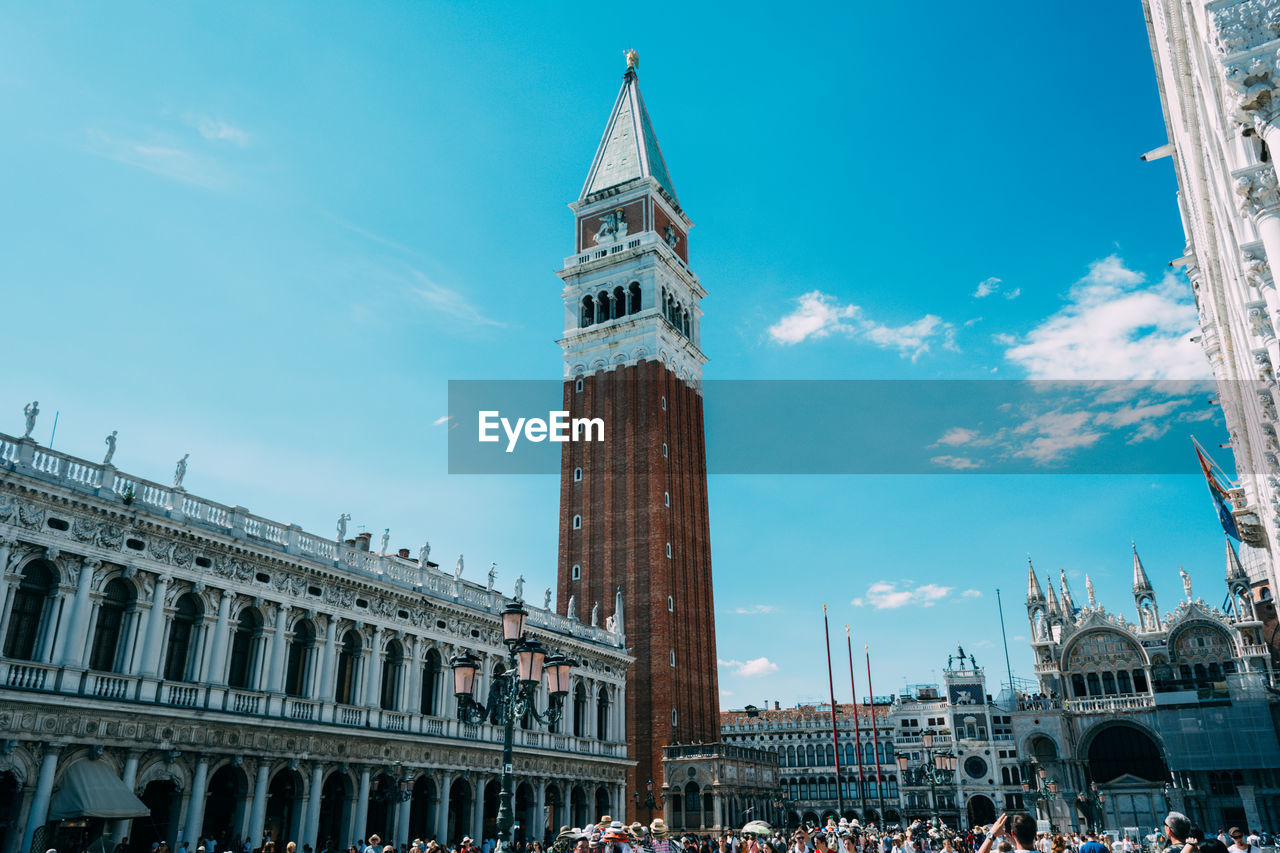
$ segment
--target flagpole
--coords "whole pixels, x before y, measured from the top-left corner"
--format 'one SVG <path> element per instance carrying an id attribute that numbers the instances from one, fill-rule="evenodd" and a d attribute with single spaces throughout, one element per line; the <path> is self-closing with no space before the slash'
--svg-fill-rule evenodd
<path id="1" fill-rule="evenodd" d="M 879 809 L 879 817 L 881 821 L 885 822 L 884 807 L 883 782 L 880 766 L 880 760 L 877 723 L 876 719 L 874 690 L 872 685 L 871 668 L 869 653 L 869 645 L 863 644 L 866 651 L 866 659 L 871 716 L 873 732 L 873 754 L 875 761 L 877 788 L 877 797 Z"/>
<path id="2" fill-rule="evenodd" d="M 860 736 L 860 727 L 858 705 L 856 698 L 856 684 L 855 680 L 852 653 L 850 628 L 846 624 L 847 644 L 848 650 L 851 691 L 853 698 L 853 708 L 855 728 L 855 758 L 857 763 L 859 799 L 864 819 L 866 810 L 865 788 L 862 765 L 862 744 Z"/>
<path id="3" fill-rule="evenodd" d="M 831 720 L 832 736 L 836 773 L 836 790 L 838 805 L 838 819 L 844 817 L 842 784 L 839 740 L 838 742 L 836 708 L 835 704 L 827 612 L 827 605 L 823 604 L 823 611 L 829 683 L 829 692 L 831 708 Z"/>

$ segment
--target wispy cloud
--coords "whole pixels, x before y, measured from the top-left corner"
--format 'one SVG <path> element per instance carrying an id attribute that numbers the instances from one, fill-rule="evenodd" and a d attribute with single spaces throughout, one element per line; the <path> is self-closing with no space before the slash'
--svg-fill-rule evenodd
<path id="1" fill-rule="evenodd" d="M 205 140 L 217 142 L 225 142 L 243 148 L 249 145 L 249 135 L 243 129 L 224 120 L 204 115 L 188 115 L 187 120 Z"/>
<path id="2" fill-rule="evenodd" d="M 980 299 L 1000 293 L 1005 299 L 1010 300 L 1016 299 L 1021 293 L 1021 288 L 1003 289 L 1003 282 L 1000 278 L 994 277 L 989 277 L 978 284 L 972 295 L 975 298 Z"/>
<path id="3" fill-rule="evenodd" d="M 975 589 L 966 589 L 960 594 L 964 598 L 977 598 L 982 596 L 982 591 Z"/>
<path id="4" fill-rule="evenodd" d="M 948 430 L 937 442 L 938 445 L 957 446 L 968 444 L 975 440 L 981 434 L 976 430 L 963 428 L 961 427 L 955 427 Z"/>
<path id="5" fill-rule="evenodd" d="M 731 668 L 735 675 L 742 677 L 758 677 L 778 671 L 778 666 L 766 657 L 761 657 L 755 659 L 744 661 L 718 659 L 719 666 Z"/>
<path id="6" fill-rule="evenodd" d="M 1128 268 L 1120 257 L 1112 255 L 1092 263 L 1087 274 L 1070 288 L 1065 305 L 1021 338 L 1010 340 L 1004 357 L 1023 368 L 1031 378 L 1064 379 L 1196 379 L 1210 376 L 1208 365 L 1200 348 L 1188 339 L 1198 327 L 1196 310 L 1186 285 L 1170 272 L 1157 282 L 1148 283 L 1144 274 Z"/>
<path id="7" fill-rule="evenodd" d="M 777 608 L 775 606 L 766 604 L 756 604 L 748 607 L 742 607 L 736 608 L 734 612 L 739 615 L 748 615 L 767 614 L 776 612 Z"/>
<path id="8" fill-rule="evenodd" d="M 434 420 L 432 424 L 433 426 L 437 426 L 442 425 L 448 423 L 453 419 L 453 415 L 443 415 Z"/>
<path id="9" fill-rule="evenodd" d="M 462 292 L 435 282 L 419 270 L 410 268 L 410 273 L 414 283 L 414 292 L 431 308 L 473 326 L 486 326 L 505 327 L 506 324 L 494 319 L 478 309 Z"/>
<path id="10" fill-rule="evenodd" d="M 930 458 L 930 462 L 937 465 L 959 471 L 970 470 L 981 468 L 984 463 L 980 460 L 965 456 L 959 456 L 944 454 L 936 456 Z"/>
<path id="11" fill-rule="evenodd" d="M 851 602 L 854 606 L 869 606 L 880 610 L 897 609 L 910 604 L 922 607 L 928 607 L 947 597 L 952 592 L 953 587 L 934 584 L 925 584 L 913 586 L 911 581 L 880 581 L 870 584 L 864 596 L 854 598 Z"/>
<path id="12" fill-rule="evenodd" d="M 812 339 L 820 339 L 836 334 L 866 342 L 883 349 L 895 350 L 902 356 L 913 360 L 930 351 L 932 345 L 938 344 L 947 349 L 955 349 L 955 326 L 930 313 L 912 322 L 898 326 L 891 326 L 870 319 L 860 306 L 840 303 L 835 297 L 815 290 L 804 294 L 797 299 L 795 309 L 782 317 L 767 330 L 774 343 L 793 345 Z"/>
<path id="13" fill-rule="evenodd" d="M 226 176 L 216 162 L 195 153 L 175 143 L 155 138 L 147 139 L 131 138 L 114 134 L 98 128 L 91 128 L 85 132 L 83 149 L 94 155 L 143 170 L 160 177 L 210 189 L 221 187 L 226 183 Z"/>

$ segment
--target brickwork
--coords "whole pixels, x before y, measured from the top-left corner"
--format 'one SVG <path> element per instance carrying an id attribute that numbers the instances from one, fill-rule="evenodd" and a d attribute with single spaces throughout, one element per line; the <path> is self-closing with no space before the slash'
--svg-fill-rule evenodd
<path id="1" fill-rule="evenodd" d="M 702 397 L 657 361 L 643 360 L 635 364 L 585 376 L 581 392 L 572 378 L 564 385 L 564 407 L 575 417 L 603 417 L 607 435 L 605 443 L 569 442 L 563 451 L 557 603 L 563 614 L 572 595 L 578 617 L 586 620 L 597 603 L 602 620 L 614 610 L 615 593 L 622 588 L 625 637 L 636 659 L 628 673 L 626 721 L 629 756 L 639 762 L 628 777 L 628 792 L 643 791 L 649 778 L 662 784 L 662 747 L 672 743 L 712 742 L 720 737 Z M 573 579 L 574 565 L 581 567 L 579 579 Z M 574 516 L 581 516 L 581 528 L 574 528 Z"/>

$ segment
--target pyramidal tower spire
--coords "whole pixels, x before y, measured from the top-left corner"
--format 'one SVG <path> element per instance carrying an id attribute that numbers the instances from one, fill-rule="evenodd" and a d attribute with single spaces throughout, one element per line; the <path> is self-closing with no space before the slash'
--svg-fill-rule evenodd
<path id="1" fill-rule="evenodd" d="M 1061 610 L 1058 598 L 1054 586 L 1051 581 L 1046 584 L 1047 590 L 1047 608 L 1050 613 L 1059 613 Z"/>
<path id="2" fill-rule="evenodd" d="M 1028 603 L 1040 601 L 1043 602 L 1045 597 L 1032 563 L 1030 556 L 1028 556 L 1028 586 L 1027 599 Z"/>
<path id="3" fill-rule="evenodd" d="M 1133 559 L 1133 592 L 1136 594 L 1140 592 L 1148 592 L 1152 591 L 1152 586 L 1136 549 L 1136 543 L 1131 543 Z"/>
<path id="4" fill-rule="evenodd" d="M 1224 537 L 1226 540 L 1226 578 L 1228 581 L 1240 579 L 1248 580 L 1247 574 L 1243 568 L 1237 553 L 1233 547 L 1229 537 Z"/>

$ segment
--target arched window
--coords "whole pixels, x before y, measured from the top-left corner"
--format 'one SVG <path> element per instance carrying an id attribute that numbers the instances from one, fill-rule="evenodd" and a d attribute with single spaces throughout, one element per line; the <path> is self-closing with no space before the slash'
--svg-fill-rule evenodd
<path id="1" fill-rule="evenodd" d="M 670 495 L 669 492 L 664 492 L 664 507 L 670 507 L 671 505 Z"/>
<path id="2" fill-rule="evenodd" d="M 581 577 L 581 565 L 575 564 L 572 568 L 571 575 L 572 580 L 579 580 Z"/>
<path id="3" fill-rule="evenodd" d="M 825 759 L 823 764 L 826 766 L 833 766 L 835 762 L 834 747 L 830 744 L 825 745 L 824 754 Z"/>
<path id="4" fill-rule="evenodd" d="M 1071 675 L 1072 683 L 1072 691 L 1075 698 L 1082 698 L 1086 696 L 1087 692 L 1084 677 L 1080 674 L 1076 673 Z"/>
<path id="5" fill-rule="evenodd" d="M 629 293 L 627 314 L 633 314 L 638 313 L 641 309 L 641 289 L 638 282 L 632 282 L 627 289 Z"/>
<path id="6" fill-rule="evenodd" d="M 384 665 L 382 669 L 380 697 L 382 710 L 400 711 L 398 701 L 404 666 L 404 654 L 402 644 L 397 640 L 393 640 L 387 644 Z"/>
<path id="7" fill-rule="evenodd" d="M 687 309 L 685 309 L 682 314 L 682 333 L 686 338 L 690 337 L 690 324 L 689 313 Z"/>
<path id="8" fill-rule="evenodd" d="M 895 776 L 889 776 L 886 780 L 885 784 L 886 788 L 885 796 L 889 798 L 898 797 L 898 783 Z"/>
<path id="9" fill-rule="evenodd" d="M 348 630 L 344 636 L 341 648 L 338 654 L 335 690 L 335 701 L 341 704 L 354 704 L 357 685 L 356 676 L 357 665 L 362 651 L 362 644 L 359 634 L 354 630 Z"/>
<path id="10" fill-rule="evenodd" d="M 1101 695 L 1101 686 L 1099 677 L 1097 673 L 1090 672 L 1086 674 L 1086 682 L 1088 686 L 1088 694 L 1092 697 Z"/>
<path id="11" fill-rule="evenodd" d="M 580 326 L 584 328 L 593 324 L 595 316 L 595 308 L 593 298 L 590 294 L 583 297 L 580 315 Z"/>
<path id="12" fill-rule="evenodd" d="M 126 616 L 132 610 L 135 598 L 131 587 L 117 577 L 107 583 L 98 613 L 91 650 L 89 665 L 91 669 L 104 672 L 120 672 L 122 668 L 122 637 Z"/>
<path id="13" fill-rule="evenodd" d="M 875 756 L 873 744 L 869 741 L 863 744 L 863 764 L 873 765 L 875 762 Z"/>
<path id="14" fill-rule="evenodd" d="M 1145 673 L 1143 670 L 1138 669 L 1133 671 L 1133 679 L 1135 691 L 1140 693 L 1144 693 L 1148 692 L 1148 685 Z"/>
<path id="15" fill-rule="evenodd" d="M 1117 675 L 1119 692 L 1123 694 L 1129 694 L 1133 693 L 1132 683 L 1128 671 L 1121 670 Z"/>
<path id="16" fill-rule="evenodd" d="M 614 289 L 613 296 L 613 305 L 612 316 L 615 320 L 626 315 L 627 311 L 627 301 L 625 292 L 622 286 L 618 286 Z"/>
<path id="17" fill-rule="evenodd" d="M 667 558 L 672 558 L 672 549 L 671 545 L 668 541 L 666 544 L 666 554 Z"/>
<path id="18" fill-rule="evenodd" d="M 581 482 L 583 479 L 583 471 L 581 467 L 575 467 L 573 474 L 573 482 Z"/>
<path id="19" fill-rule="evenodd" d="M 198 598 L 191 593 L 181 595 L 176 603 L 174 614 L 170 622 L 163 675 L 165 680 L 178 682 L 193 680 L 195 672 L 194 650 L 195 646 L 193 641 L 197 626 L 203 614 L 203 608 Z M 211 679 L 221 678 L 221 673 L 212 673 Z"/>
<path id="20" fill-rule="evenodd" d="M 598 740 L 607 740 L 608 730 L 609 698 L 606 688 L 602 686 L 599 690 L 597 697 L 597 726 L 596 731 Z"/>
<path id="21" fill-rule="evenodd" d="M 819 766 L 818 763 L 817 753 L 814 745 L 809 743 L 806 747 L 806 754 L 807 766 L 814 767 Z"/>
<path id="22" fill-rule="evenodd" d="M 10 612 L 8 633 L 5 640 L 4 653 L 6 657 L 22 660 L 34 660 L 41 629 L 49 627 L 44 625 L 47 605 L 57 589 L 57 577 L 51 565 L 43 560 L 34 560 L 25 567 L 22 574 L 22 580 L 14 593 Z"/>
<path id="23" fill-rule="evenodd" d="M 599 323 L 607 322 L 610 318 L 610 298 L 607 291 L 600 291 L 596 297 L 596 322 Z"/>
<path id="24" fill-rule="evenodd" d="M 1206 668 L 1203 663 L 1196 663 L 1194 667 L 1195 679 L 1198 683 L 1203 683 L 1208 680 L 1208 676 Z"/>
<path id="25" fill-rule="evenodd" d="M 1117 691 L 1116 686 L 1115 678 L 1113 673 L 1109 671 L 1102 673 L 1103 690 L 1106 695 L 1115 695 Z"/>
<path id="26" fill-rule="evenodd" d="M 579 681 L 574 690 L 573 717 L 573 734 L 577 737 L 586 737 L 587 693 L 584 685 Z"/>
<path id="27" fill-rule="evenodd" d="M 256 666 L 257 641 L 261 634 L 263 621 L 256 608 L 247 608 L 242 612 L 232 639 L 228 679 L 229 687 L 245 689 L 250 687 Z"/>
<path id="28" fill-rule="evenodd" d="M 673 596 L 668 596 L 668 608 L 669 612 L 674 612 L 674 600 Z"/>
<path id="29" fill-rule="evenodd" d="M 582 525 L 582 515 L 574 515 L 572 521 L 572 529 L 581 529 Z"/>
<path id="30" fill-rule="evenodd" d="M 786 748 L 786 753 L 785 766 L 790 767 L 797 767 L 798 765 L 796 759 L 796 748 L 792 745 L 787 747 Z"/>
<path id="31" fill-rule="evenodd" d="M 442 658 L 435 648 L 428 650 L 423 671 L 421 700 L 420 709 L 422 714 L 434 716 L 442 715 L 442 709 L 438 707 L 438 695 L 442 670 Z"/>
<path id="32" fill-rule="evenodd" d="M 844 747 L 844 761 L 846 765 L 853 765 L 856 763 L 857 755 L 857 751 L 856 744 L 852 743 L 846 743 Z"/>
<path id="33" fill-rule="evenodd" d="M 315 632 L 309 620 L 304 619 L 299 621 L 295 626 L 286 651 L 287 662 L 286 667 L 285 692 L 289 696 L 302 697 L 307 696 L 313 647 L 315 642 Z"/>

